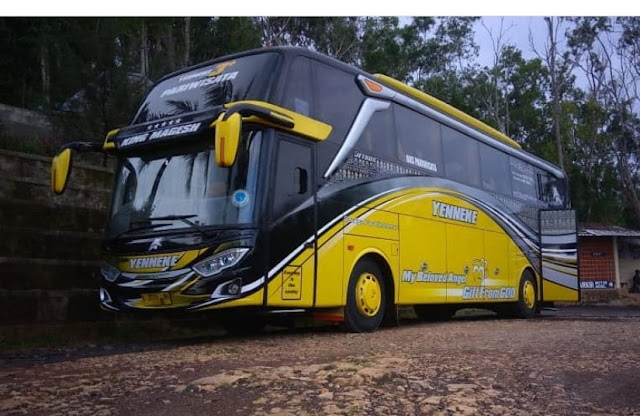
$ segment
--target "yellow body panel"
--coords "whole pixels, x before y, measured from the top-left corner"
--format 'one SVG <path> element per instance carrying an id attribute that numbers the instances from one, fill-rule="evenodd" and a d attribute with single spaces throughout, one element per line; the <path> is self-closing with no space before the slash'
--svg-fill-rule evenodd
<path id="1" fill-rule="evenodd" d="M 485 279 L 484 284 L 487 289 L 494 290 L 502 290 L 502 288 L 511 288 L 513 293 L 517 292 L 517 287 L 518 279 L 513 276 L 510 269 L 509 243 L 510 241 L 509 237 L 504 233 L 484 231 L 484 243 L 486 264 Z M 516 298 L 503 298 L 494 300 L 498 301 L 511 301 Z"/>
<path id="2" fill-rule="evenodd" d="M 273 306 L 302 307 L 311 307 L 313 302 L 314 257 L 311 249 L 306 249 L 307 259 L 301 264 L 291 263 L 285 267 L 279 274 L 268 283 L 268 291 L 267 306 Z"/>
<path id="3" fill-rule="evenodd" d="M 119 131 L 119 129 L 113 129 L 108 132 L 106 136 L 105 140 L 103 144 L 103 151 L 106 151 L 115 150 L 116 148 L 115 142 L 113 142 L 113 138 L 116 136 Z"/>
<path id="4" fill-rule="evenodd" d="M 344 293 L 344 256 L 345 250 L 342 231 L 339 231 L 325 242 L 321 240 L 322 244 L 319 246 L 318 255 L 318 280 L 316 298 L 316 306 L 321 307 L 331 307 L 342 306 L 342 300 L 345 296 Z"/>
<path id="5" fill-rule="evenodd" d="M 387 261 L 392 271 L 397 303 L 403 305 L 419 304 L 513 302 L 518 300 L 518 289 L 523 271 L 535 269 L 521 250 L 500 225 L 476 206 L 458 197 L 453 192 L 429 188 L 397 191 L 356 210 L 319 237 L 318 260 L 317 306 L 344 306 L 351 272 L 360 258 L 367 253 L 377 253 Z M 576 300 L 578 291 L 547 284 L 551 289 L 544 294 L 559 299 Z M 338 231 L 344 226 L 343 232 Z"/>
<path id="6" fill-rule="evenodd" d="M 484 285 L 486 266 L 486 261 L 484 255 L 484 238 L 482 229 L 455 224 L 447 224 L 446 228 L 447 242 L 447 273 L 452 277 L 447 286 L 447 302 L 451 303 L 470 302 L 478 301 Z"/>
<path id="7" fill-rule="evenodd" d="M 282 128 L 287 131 L 318 141 L 322 141 L 329 137 L 333 126 L 281 107 L 262 101 L 257 101 L 247 100 L 228 103 L 224 105 L 225 108 L 230 109 L 235 106 L 243 104 L 248 104 L 257 106 L 272 111 L 272 116 L 278 118 L 294 122 L 293 128 L 284 128 L 268 122 L 256 116 L 250 116 L 243 120 L 246 122 L 255 122 L 274 127 Z"/>
<path id="8" fill-rule="evenodd" d="M 555 301 L 578 302 L 579 298 L 579 292 L 575 290 L 562 286 L 550 281 L 544 280 L 543 283 L 543 293 L 545 299 L 552 299 Z"/>
<path id="9" fill-rule="evenodd" d="M 345 234 L 350 234 L 354 235 L 367 236 L 374 238 L 379 238 L 391 240 L 398 240 L 398 216 L 397 214 L 377 209 L 373 209 L 357 217 L 348 215 L 343 220 L 346 224 L 344 231 Z"/>
<path id="10" fill-rule="evenodd" d="M 446 272 L 447 268 L 447 251 L 444 239 L 446 234 L 446 226 L 443 222 L 428 220 L 414 216 L 402 215 L 400 219 L 400 269 L 399 298 L 398 303 L 402 305 L 424 303 L 445 303 L 447 298 Z"/>

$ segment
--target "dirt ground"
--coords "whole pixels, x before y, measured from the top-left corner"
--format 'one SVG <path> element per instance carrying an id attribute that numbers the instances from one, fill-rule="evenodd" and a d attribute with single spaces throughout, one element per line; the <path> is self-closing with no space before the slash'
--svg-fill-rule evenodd
<path id="1" fill-rule="evenodd" d="M 627 307 L 568 307 L 532 320 L 503 320 L 492 317 L 457 318 L 447 322 L 431 323 L 404 321 L 401 326 L 364 334 L 350 334 L 333 327 L 274 331 L 245 338 L 214 336 L 159 343 L 118 345 L 93 345 L 73 348 L 0 354 L 0 415 L 8 415 L 252 415 L 620 415 L 640 415 L 640 310 Z"/>

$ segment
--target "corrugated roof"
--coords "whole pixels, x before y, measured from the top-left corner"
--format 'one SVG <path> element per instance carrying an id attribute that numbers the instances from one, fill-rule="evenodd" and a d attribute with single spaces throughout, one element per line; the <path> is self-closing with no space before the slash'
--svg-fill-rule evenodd
<path id="1" fill-rule="evenodd" d="M 640 237 L 640 230 L 634 230 L 615 225 L 599 224 L 579 224 L 579 237 Z"/>

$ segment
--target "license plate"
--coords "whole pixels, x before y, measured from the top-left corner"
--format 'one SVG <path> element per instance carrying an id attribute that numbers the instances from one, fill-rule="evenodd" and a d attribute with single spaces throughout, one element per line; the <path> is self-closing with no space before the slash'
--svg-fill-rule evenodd
<path id="1" fill-rule="evenodd" d="M 161 292 L 157 293 L 150 293 L 142 294 L 142 301 L 145 306 L 163 306 L 172 304 L 172 300 L 171 293 L 167 292 Z"/>

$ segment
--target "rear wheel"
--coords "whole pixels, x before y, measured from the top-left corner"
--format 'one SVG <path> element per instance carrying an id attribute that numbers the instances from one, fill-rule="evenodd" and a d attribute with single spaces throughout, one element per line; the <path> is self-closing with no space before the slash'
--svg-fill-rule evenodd
<path id="1" fill-rule="evenodd" d="M 378 328 L 382 322 L 385 313 L 386 305 L 385 287 L 382 273 L 379 266 L 374 262 L 367 259 L 363 259 L 357 263 L 350 276 L 344 320 L 347 329 L 353 332 L 359 332 L 372 331 Z"/>
<path id="2" fill-rule="evenodd" d="M 515 314 L 517 317 L 526 319 L 534 317 L 539 309 L 538 301 L 537 286 L 533 274 L 529 271 L 525 271 L 520 279 L 519 292 L 519 299 L 515 306 Z"/>

